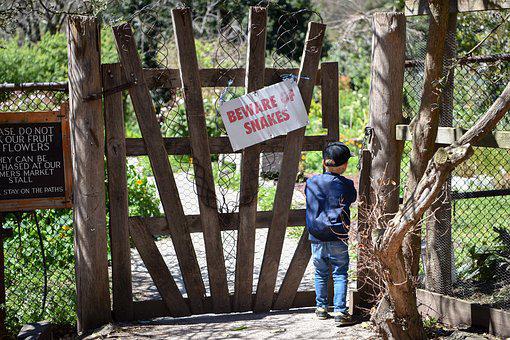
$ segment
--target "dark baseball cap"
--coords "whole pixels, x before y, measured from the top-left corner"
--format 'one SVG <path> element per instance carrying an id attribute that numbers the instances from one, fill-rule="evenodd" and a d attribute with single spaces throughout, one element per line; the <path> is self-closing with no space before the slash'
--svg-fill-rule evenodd
<path id="1" fill-rule="evenodd" d="M 333 166 L 331 167 L 339 166 L 344 164 L 348 161 L 350 157 L 354 156 L 350 151 L 350 150 L 344 143 L 340 142 L 332 142 L 334 143 L 329 143 L 327 147 L 323 151 L 323 159 L 327 166 Z M 330 160 L 329 162 L 326 160 Z"/>

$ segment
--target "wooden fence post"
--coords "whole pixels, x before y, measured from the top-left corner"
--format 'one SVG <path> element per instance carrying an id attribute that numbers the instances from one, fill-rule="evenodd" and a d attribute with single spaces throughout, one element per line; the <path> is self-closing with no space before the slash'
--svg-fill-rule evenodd
<path id="1" fill-rule="evenodd" d="M 396 141 L 396 127 L 403 119 L 402 111 L 405 50 L 406 20 L 403 13 L 387 12 L 383 13 L 376 13 L 373 18 L 373 30 L 371 76 L 369 107 L 370 121 L 369 125 L 372 129 L 371 141 L 369 149 L 371 153 L 371 165 L 363 163 L 366 172 L 365 176 L 369 174 L 371 183 L 362 183 L 364 192 L 367 188 L 372 190 L 368 198 L 365 192 L 360 193 L 361 199 L 365 200 L 365 209 L 373 209 L 373 203 L 370 197 L 377 193 L 385 204 L 382 211 L 389 216 L 397 212 L 399 207 L 400 170 L 403 141 Z M 360 256 L 360 262 L 357 266 L 360 270 L 359 293 L 356 300 L 357 307 L 370 305 L 372 298 L 370 293 L 377 287 L 371 287 L 369 281 L 377 281 L 377 278 L 366 280 L 364 278 L 371 275 L 369 259 L 365 256 Z M 368 235 L 370 228 L 366 220 L 371 212 L 365 210 L 361 215 L 358 232 L 361 238 L 379 237 L 377 235 Z M 366 182 L 368 178 L 362 180 Z"/>
<path id="2" fill-rule="evenodd" d="M 97 99 L 89 99 L 91 95 L 101 94 L 100 49 L 100 29 L 96 18 L 84 16 L 70 16 L 68 21 L 69 96 L 70 100 L 70 116 L 72 159 L 73 163 L 74 235 L 78 317 L 78 331 L 83 332 L 108 323 L 111 317 L 108 273 L 104 173 L 104 124 L 101 97 Z"/>
<path id="3" fill-rule="evenodd" d="M 104 95 L 104 107 L 107 163 L 108 175 L 109 208 L 110 216 L 109 221 L 110 247 L 112 262 L 112 281 L 113 315 L 116 321 L 127 321 L 133 319 L 133 305 L 131 267 L 131 254 L 129 237 L 128 210 L 128 200 L 125 133 L 122 97 L 122 92 Z M 106 64 L 102 65 L 103 87 L 106 91 L 122 85 L 122 73 L 120 63 Z"/>
<path id="4" fill-rule="evenodd" d="M 237 244 L 234 296 L 233 311 L 246 311 L 251 309 L 252 305 L 253 275 L 256 228 L 256 221 L 258 197 L 260 154 L 260 145 L 255 145 L 243 150 L 241 166 L 241 180 L 240 189 L 241 193 L 239 211 L 239 226 Z M 246 74 L 245 78 L 246 94 L 264 87 L 264 80 L 266 41 L 267 11 L 265 7 L 250 7 L 248 28 L 249 27 Z"/>
<path id="5" fill-rule="evenodd" d="M 406 19 L 403 13 L 387 12 L 385 13 L 376 13 L 373 18 L 373 31 L 371 77 L 369 105 L 370 125 L 372 129 L 371 151 L 372 155 L 371 173 L 372 179 L 372 189 L 386 200 L 385 213 L 393 214 L 397 212 L 399 205 L 400 163 L 404 142 L 396 140 L 396 125 L 402 122 L 403 83 L 405 52 Z"/>

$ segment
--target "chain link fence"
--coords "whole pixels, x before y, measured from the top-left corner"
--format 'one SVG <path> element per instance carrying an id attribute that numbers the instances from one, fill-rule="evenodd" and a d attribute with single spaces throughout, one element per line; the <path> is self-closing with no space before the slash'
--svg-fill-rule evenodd
<path id="1" fill-rule="evenodd" d="M 76 320 L 76 296 L 74 264 L 73 228 L 72 209 L 55 210 L 51 209 L 30 212 L 4 213 L 3 228 L 13 228 L 13 237 L 5 240 L 4 247 L 5 252 L 6 326 L 11 334 L 16 334 L 23 324 L 43 320 L 48 320 L 58 325 L 74 325 Z M 26 87 L 1 85 L 0 90 L 0 114 L 7 112 L 34 112 L 59 110 L 61 103 L 67 101 L 67 84 L 52 84 L 30 84 Z"/>
<path id="2" fill-rule="evenodd" d="M 451 240 L 444 236 L 439 246 L 452 248 L 451 286 L 445 290 L 458 297 L 504 309 L 510 309 L 510 218 L 510 150 L 484 147 L 475 147 L 475 152 L 473 156 L 454 170 L 449 181 L 451 190 Z M 480 37 L 487 37 L 485 42 L 468 55 L 459 54 L 457 61 L 447 60 L 452 65 L 449 72 L 453 75 L 453 92 L 444 87 L 443 111 L 440 126 L 469 129 L 490 106 L 502 91 L 510 79 L 508 47 L 502 41 L 507 41 L 504 35 L 510 27 L 504 16 L 505 12 L 489 12 L 463 14 L 458 16 L 456 40 L 457 50 L 465 50 L 471 48 L 464 33 L 467 27 Z M 404 115 L 408 123 L 418 113 L 422 89 L 424 60 L 426 50 L 426 37 L 416 29 L 424 24 L 423 18 L 408 18 L 408 40 L 404 86 Z M 406 182 L 409 165 L 411 142 L 406 142 L 402 161 L 401 184 Z M 506 116 L 498 125 L 496 131 L 510 131 L 510 117 Z M 476 20 L 487 23 L 477 27 L 471 23 Z M 499 23 L 502 33 L 494 29 Z M 422 249 L 426 249 L 425 234 Z M 448 266 L 448 260 L 442 264 Z"/>

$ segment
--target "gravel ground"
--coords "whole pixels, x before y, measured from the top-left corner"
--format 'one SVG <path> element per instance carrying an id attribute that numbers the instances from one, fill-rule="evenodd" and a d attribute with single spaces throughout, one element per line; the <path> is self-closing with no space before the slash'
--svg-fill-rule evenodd
<path id="1" fill-rule="evenodd" d="M 147 338 L 164 339 L 224 339 L 228 338 L 237 339 L 351 339 L 374 339 L 378 338 L 372 330 L 370 324 L 364 323 L 349 327 L 336 328 L 332 319 L 324 320 L 316 320 L 314 310 L 310 308 L 303 308 L 284 312 L 275 312 L 258 314 L 246 313 L 236 313 L 225 315 L 205 315 L 182 318 L 161 318 L 148 322 L 129 325 L 109 325 L 97 331 L 84 339 L 143 339 Z"/>

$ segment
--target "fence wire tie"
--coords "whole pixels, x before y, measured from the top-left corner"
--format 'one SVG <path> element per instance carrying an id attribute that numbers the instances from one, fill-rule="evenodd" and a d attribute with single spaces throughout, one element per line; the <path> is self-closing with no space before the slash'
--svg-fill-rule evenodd
<path id="1" fill-rule="evenodd" d="M 289 79 L 291 79 L 297 82 L 300 79 L 306 80 L 310 80 L 311 79 L 307 76 L 302 75 L 300 76 L 293 74 L 282 74 L 280 76 L 283 81 Z"/>
<path id="2" fill-rule="evenodd" d="M 234 81 L 233 79 L 229 79 L 227 83 L 227 85 L 222 91 L 219 97 L 218 102 L 219 100 L 219 104 L 220 108 L 226 101 L 225 98 L 227 94 L 231 88 Z M 217 116 L 220 116 L 220 113 L 218 109 L 216 109 L 216 112 Z"/>

